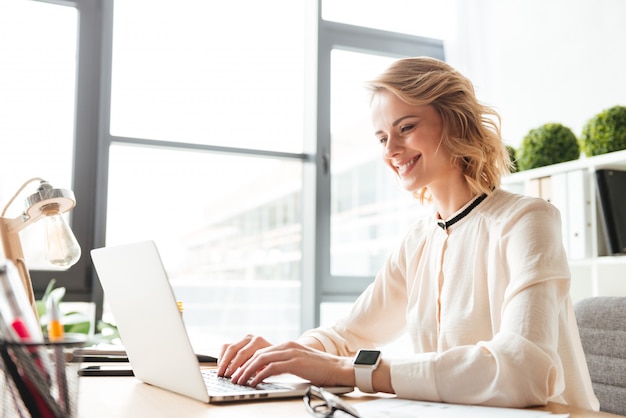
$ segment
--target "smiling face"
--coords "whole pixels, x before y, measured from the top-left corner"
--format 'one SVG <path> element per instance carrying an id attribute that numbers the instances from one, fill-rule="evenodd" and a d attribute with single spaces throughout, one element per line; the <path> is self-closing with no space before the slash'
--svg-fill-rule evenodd
<path id="1" fill-rule="evenodd" d="M 453 165 L 451 154 L 442 143 L 443 127 L 443 121 L 438 112 L 430 105 L 418 106 L 407 104 L 391 93 L 379 92 L 373 97 L 372 106 L 372 119 L 376 137 L 383 147 L 383 158 L 385 162 L 398 176 L 402 185 L 407 191 L 414 192 L 426 187 L 435 195 L 437 189 L 445 190 L 452 181 L 457 181 L 462 177 L 460 168 Z"/>

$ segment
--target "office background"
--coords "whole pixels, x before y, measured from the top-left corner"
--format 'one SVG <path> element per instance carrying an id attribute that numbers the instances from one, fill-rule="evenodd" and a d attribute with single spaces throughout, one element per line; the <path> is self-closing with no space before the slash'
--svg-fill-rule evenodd
<path id="1" fill-rule="evenodd" d="M 333 319 L 368 284 L 409 225 L 422 209 L 402 191 L 380 161 L 380 150 L 371 132 L 364 83 L 400 56 L 427 55 L 444 58 L 474 81 L 480 99 L 501 111 L 505 141 L 516 147 L 529 129 L 556 120 L 579 132 L 586 119 L 605 108 L 625 102 L 626 82 L 622 74 L 626 59 L 621 50 L 626 38 L 626 4 L 619 0 L 443 1 L 244 1 L 238 2 L 110 0 L 45 1 L 7 0 L 0 5 L 0 199 L 2 206 L 27 178 L 42 176 L 58 187 L 73 187 L 78 203 L 70 218 L 84 252 L 80 262 L 68 271 L 50 271 L 42 260 L 37 228 L 29 228 L 24 237 L 36 291 L 40 294 L 52 277 L 68 289 L 67 300 L 95 300 L 102 308 L 102 293 L 92 270 L 88 249 L 153 238 L 161 250 L 175 292 L 185 305 L 185 320 L 195 345 L 202 347 L 253 332 L 278 340 L 296 337 L 302 329 Z"/>

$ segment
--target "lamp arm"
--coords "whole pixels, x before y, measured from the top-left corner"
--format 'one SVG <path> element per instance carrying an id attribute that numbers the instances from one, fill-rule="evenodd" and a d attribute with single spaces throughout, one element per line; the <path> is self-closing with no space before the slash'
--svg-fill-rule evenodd
<path id="1" fill-rule="evenodd" d="M 43 178 L 36 177 L 28 180 L 24 183 L 12 197 L 6 205 L 3 210 L 0 216 L 4 217 L 8 209 L 11 205 L 12 203 L 19 195 L 25 188 L 27 185 L 34 181 L 46 182 Z"/>
<path id="2" fill-rule="evenodd" d="M 5 224 L 8 232 L 18 232 L 24 229 L 31 224 L 37 221 L 41 218 L 45 216 L 43 213 L 40 213 L 35 216 L 29 216 L 24 213 L 18 217 L 13 219 L 5 218 L 0 218 L 3 224 Z"/>

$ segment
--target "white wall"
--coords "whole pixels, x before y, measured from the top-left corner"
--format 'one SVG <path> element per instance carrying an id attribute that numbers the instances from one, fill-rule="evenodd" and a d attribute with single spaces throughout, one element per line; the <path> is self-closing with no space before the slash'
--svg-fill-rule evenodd
<path id="1" fill-rule="evenodd" d="M 503 134 L 507 143 L 517 147 L 529 130 L 548 122 L 559 122 L 571 128 L 578 137 L 587 119 L 603 110 L 616 105 L 626 105 L 626 0 L 457 0 L 457 31 L 446 43 L 446 60 L 474 82 L 480 101 L 495 107 L 501 113 Z"/>

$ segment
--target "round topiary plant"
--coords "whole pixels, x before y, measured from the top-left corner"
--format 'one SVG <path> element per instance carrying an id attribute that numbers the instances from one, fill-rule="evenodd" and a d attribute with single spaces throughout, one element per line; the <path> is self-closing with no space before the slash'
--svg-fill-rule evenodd
<path id="1" fill-rule="evenodd" d="M 583 128 L 581 136 L 581 145 L 583 150 L 587 156 L 593 156 L 620 150 L 626 149 L 626 106 L 615 106 L 601 112 L 588 120 Z"/>
<path id="2" fill-rule="evenodd" d="M 530 131 L 524 138 L 517 153 L 517 161 L 518 169 L 521 171 L 553 164 L 577 159 L 580 155 L 580 147 L 577 138 L 570 128 L 558 123 L 548 123 Z"/>

